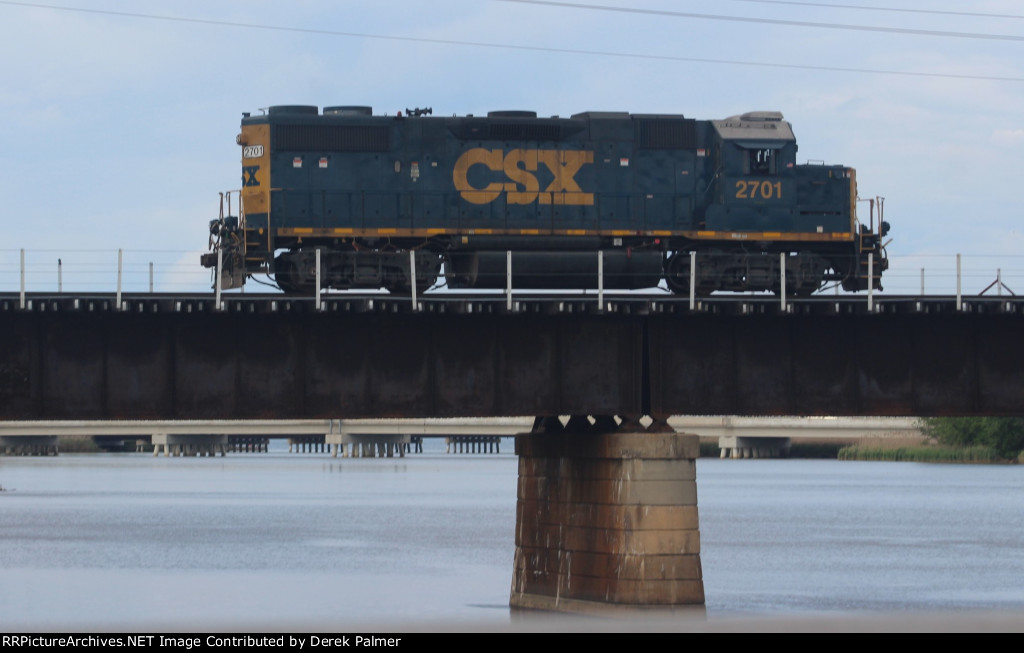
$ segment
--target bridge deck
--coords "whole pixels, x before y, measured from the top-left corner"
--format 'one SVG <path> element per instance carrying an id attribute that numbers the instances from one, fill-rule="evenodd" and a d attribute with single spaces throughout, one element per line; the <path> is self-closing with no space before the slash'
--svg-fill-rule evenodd
<path id="1" fill-rule="evenodd" d="M 782 299 L 764 294 L 714 296 L 694 299 L 666 293 L 608 291 L 603 293 L 537 292 L 514 292 L 511 297 L 500 293 L 470 293 L 440 292 L 417 295 L 415 305 L 411 296 L 377 293 L 338 292 L 321 295 L 319 305 L 313 297 L 304 298 L 275 293 L 247 294 L 204 295 L 165 293 L 25 293 L 0 293 L 0 312 L 121 312 L 208 313 L 221 311 L 228 313 L 285 313 L 302 312 L 353 313 L 404 313 L 421 312 L 443 314 L 537 313 L 544 314 L 618 314 L 637 315 L 690 313 L 724 315 L 792 314 L 797 315 L 927 314 L 946 315 L 953 313 L 1024 314 L 1024 296 L 890 296 L 842 295 Z"/>
<path id="2" fill-rule="evenodd" d="M 491 417 L 506 415 L 719 415 L 900 416 L 1024 414 L 1024 340 L 1020 339 L 1024 300 L 1004 297 L 960 298 L 877 298 L 821 297 L 789 302 L 763 297 L 701 300 L 634 294 L 578 295 L 517 295 L 510 305 L 502 295 L 425 295 L 413 309 L 411 299 L 386 295 L 328 295 L 317 310 L 313 301 L 274 295 L 233 295 L 219 306 L 212 296 L 113 295 L 34 295 L 0 297 L 0 420 L 242 419 Z"/>

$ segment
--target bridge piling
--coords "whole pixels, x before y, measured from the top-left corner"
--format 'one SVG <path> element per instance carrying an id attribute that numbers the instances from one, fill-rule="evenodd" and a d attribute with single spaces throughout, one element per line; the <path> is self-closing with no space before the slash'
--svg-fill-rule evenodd
<path id="1" fill-rule="evenodd" d="M 225 456 L 228 448 L 228 436 L 224 434 L 182 434 L 154 433 L 152 437 L 153 455 L 158 457 L 162 451 L 165 456 L 213 456 L 219 453 L 221 456 Z"/>
<path id="2" fill-rule="evenodd" d="M 516 437 L 516 451 L 519 456 L 516 547 L 510 603 L 513 608 L 588 613 L 629 608 L 648 610 L 703 610 L 704 603 L 696 488 L 696 459 L 699 454 L 698 436 L 692 435 L 631 430 L 627 432 L 599 433 L 536 433 Z"/>
<path id="3" fill-rule="evenodd" d="M 482 435 L 453 435 L 445 437 L 445 453 L 500 453 L 500 436 Z"/>
<path id="4" fill-rule="evenodd" d="M 0 436 L 0 453 L 9 456 L 56 456 L 59 452 L 59 439 L 57 435 L 51 436 L 20 436 L 16 437 Z"/>
<path id="5" fill-rule="evenodd" d="M 791 438 L 787 437 L 726 436 L 719 437 L 720 458 L 730 458 L 734 459 L 749 458 L 767 458 L 788 457 L 791 446 Z"/>
<path id="6" fill-rule="evenodd" d="M 404 457 L 407 450 L 406 446 L 411 440 L 410 436 L 394 434 L 366 434 L 351 432 L 330 433 L 323 436 L 325 448 L 331 451 L 332 457 L 338 457 L 340 451 L 341 456 L 354 458 L 363 457 L 394 457 L 397 451 L 398 457 Z"/>
<path id="7" fill-rule="evenodd" d="M 229 435 L 229 450 L 233 452 L 241 452 L 250 453 L 254 452 L 265 453 L 269 450 L 269 438 L 258 435 Z"/>

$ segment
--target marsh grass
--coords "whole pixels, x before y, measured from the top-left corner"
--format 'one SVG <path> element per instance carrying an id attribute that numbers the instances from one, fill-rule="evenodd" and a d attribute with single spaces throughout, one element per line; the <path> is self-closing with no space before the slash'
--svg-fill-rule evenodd
<path id="1" fill-rule="evenodd" d="M 855 442 L 828 440 L 793 440 L 789 458 L 820 459 L 834 459 L 852 461 L 890 461 L 944 463 L 1024 463 L 1024 452 L 1011 460 L 1001 457 L 996 449 L 984 446 L 954 447 L 939 445 L 926 437 L 890 437 L 866 438 Z M 721 454 L 715 438 L 702 438 L 700 452 L 701 457 L 717 457 Z"/>
<path id="2" fill-rule="evenodd" d="M 999 463 L 1008 462 L 992 447 L 978 446 L 957 448 L 927 443 L 927 444 L 892 446 L 872 446 L 861 444 L 845 447 L 838 452 L 837 459 L 842 460 L 922 462 L 937 463 Z"/>

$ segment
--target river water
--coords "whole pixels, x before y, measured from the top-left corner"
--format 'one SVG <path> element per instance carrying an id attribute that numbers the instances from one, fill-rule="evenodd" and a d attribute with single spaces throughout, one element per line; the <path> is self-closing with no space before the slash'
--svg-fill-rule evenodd
<path id="1" fill-rule="evenodd" d="M 508 608 L 514 546 L 517 460 L 507 439 L 500 454 L 446 454 L 440 440 L 426 440 L 425 452 L 401 458 L 349 459 L 280 450 L 212 458 L 169 458 L 140 454 L 66 454 L 49 458 L 0 458 L 0 630 L 139 629 L 184 630 L 267 629 L 272 630 L 347 629 L 366 624 L 388 629 L 500 627 L 514 619 Z M 807 460 L 700 460 L 697 467 L 706 621 L 752 618 L 999 611 L 1024 614 L 1024 466 L 948 465 Z"/>

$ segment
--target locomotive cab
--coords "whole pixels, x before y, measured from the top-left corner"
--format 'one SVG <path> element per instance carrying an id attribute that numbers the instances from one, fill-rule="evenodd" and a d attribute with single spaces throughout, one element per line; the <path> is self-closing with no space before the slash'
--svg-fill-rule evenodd
<path id="1" fill-rule="evenodd" d="M 715 129 L 716 173 L 709 193 L 713 198 L 706 211 L 703 228 L 711 241 L 743 241 L 745 252 L 739 255 L 728 253 L 710 257 L 699 285 L 706 293 L 715 290 L 781 290 L 780 278 L 785 274 L 787 292 L 804 295 L 815 292 L 828 282 L 841 283 L 845 290 L 866 290 L 871 275 L 874 288 L 880 288 L 880 273 L 887 266 L 878 236 L 863 235 L 856 214 L 857 191 L 855 170 L 842 165 L 796 164 L 797 144 L 790 124 L 777 112 L 754 112 L 712 122 Z M 873 257 L 874 269 L 869 271 L 868 257 Z M 714 245 L 704 248 L 714 254 Z"/>
<path id="2" fill-rule="evenodd" d="M 782 120 L 782 114 L 777 112 L 755 112 L 715 122 L 717 163 L 713 204 L 709 207 L 705 217 L 705 229 L 716 232 L 792 232 L 795 226 L 792 211 L 793 180 L 797 145 L 790 124 Z"/>

